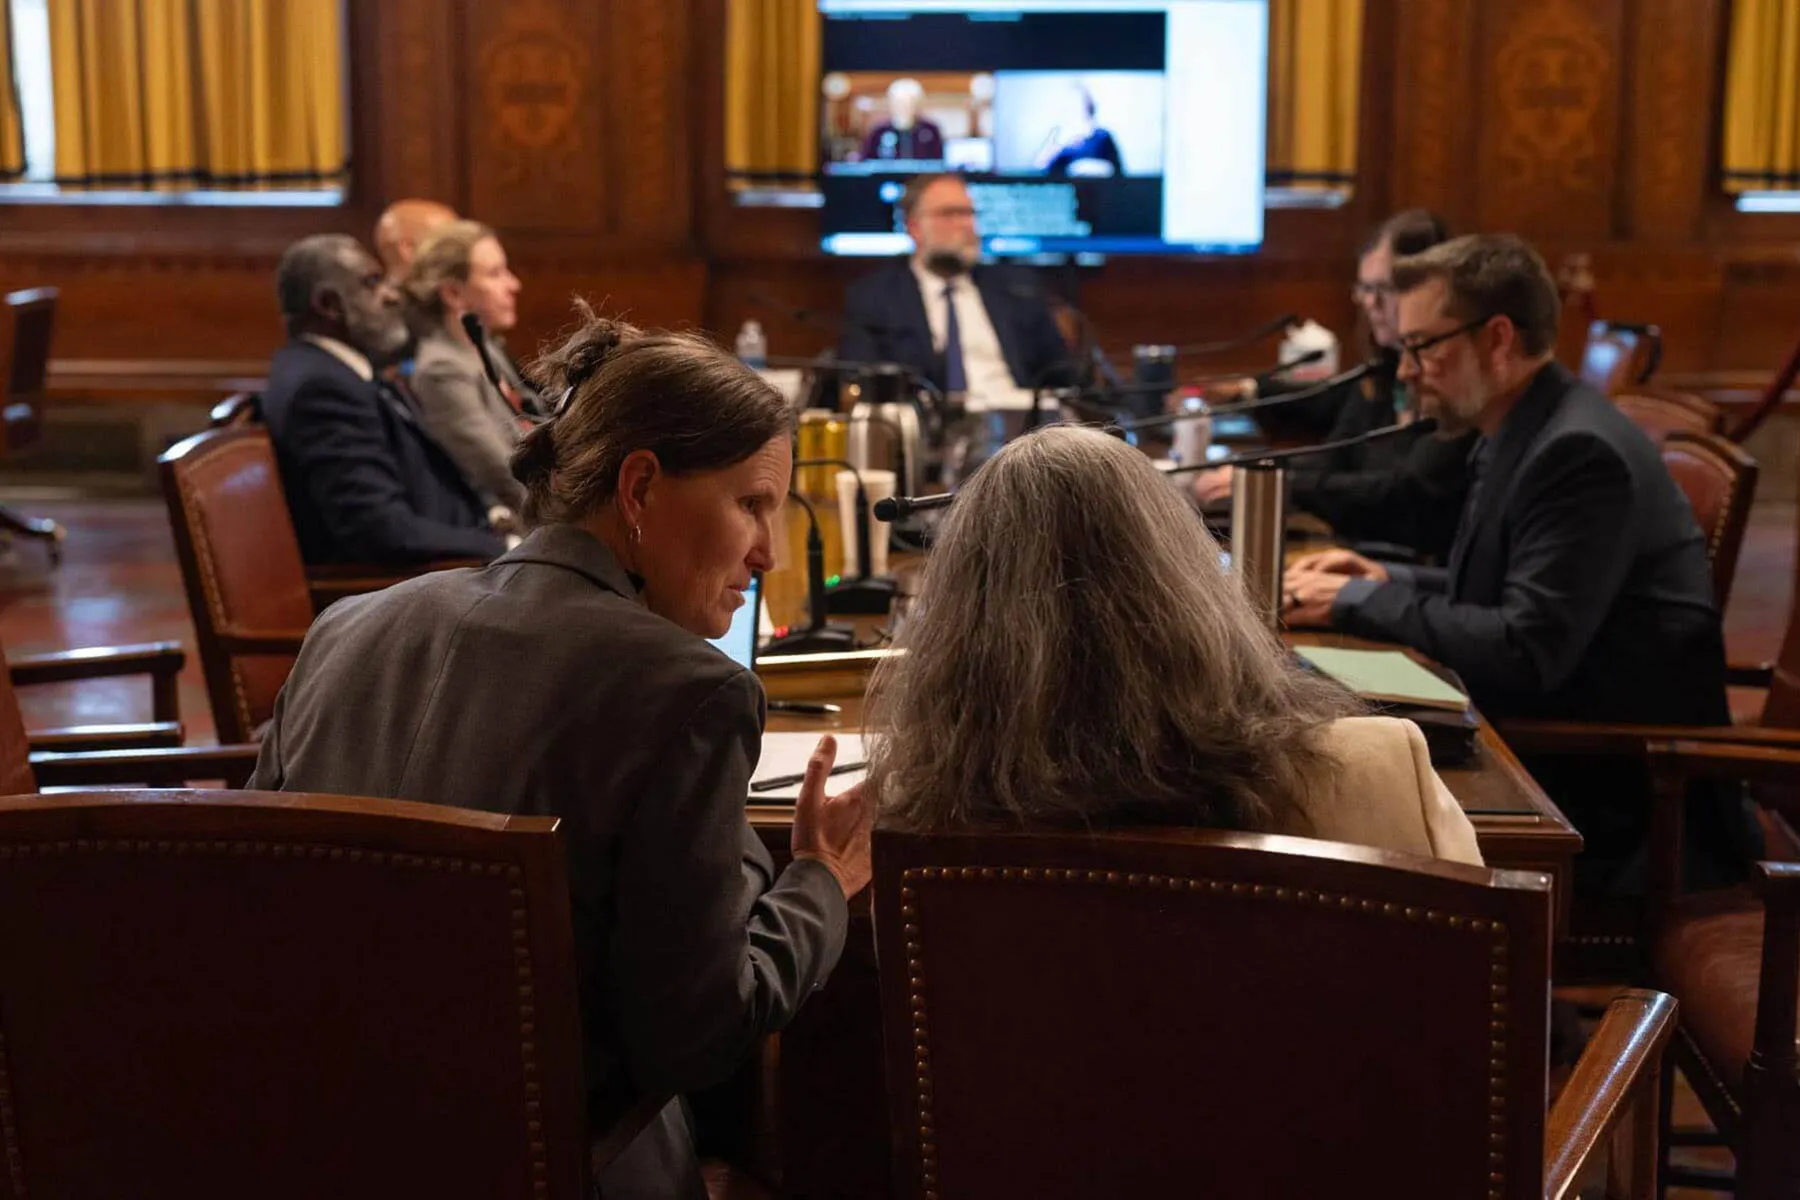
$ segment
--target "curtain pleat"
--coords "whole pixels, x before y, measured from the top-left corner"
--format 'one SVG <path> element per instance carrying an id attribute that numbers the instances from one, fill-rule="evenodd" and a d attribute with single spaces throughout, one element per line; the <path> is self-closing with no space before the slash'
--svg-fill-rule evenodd
<path id="1" fill-rule="evenodd" d="M 1363 0 L 1270 0 L 1267 180 L 1271 185 L 1335 190 L 1352 184 L 1356 175 L 1362 51 Z"/>
<path id="2" fill-rule="evenodd" d="M 727 177 L 736 185 L 812 182 L 818 168 L 821 23 L 815 0 L 730 0 L 727 24 L 725 147 Z"/>
<path id="3" fill-rule="evenodd" d="M 14 63 L 15 51 L 9 5 L 0 0 L 0 181 L 15 180 L 23 176 L 26 164 L 22 112 Z"/>
<path id="4" fill-rule="evenodd" d="M 1733 0 L 1725 101 L 1722 158 L 1724 186 L 1731 192 L 1800 189 L 1800 0 Z"/>
<path id="5" fill-rule="evenodd" d="M 198 186 L 246 190 L 341 185 L 347 174 L 342 0 L 49 0 L 58 184 L 67 187 L 138 187 L 165 190 Z"/>

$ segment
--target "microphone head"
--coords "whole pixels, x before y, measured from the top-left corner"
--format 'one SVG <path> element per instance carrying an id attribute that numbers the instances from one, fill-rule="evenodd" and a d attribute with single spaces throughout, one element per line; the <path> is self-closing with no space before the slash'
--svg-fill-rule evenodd
<path id="1" fill-rule="evenodd" d="M 461 325 L 471 341 L 478 345 L 482 344 L 485 338 L 485 331 L 479 318 L 474 312 L 466 312 L 461 317 Z"/>
<path id="2" fill-rule="evenodd" d="M 878 520 L 891 523 L 906 514 L 902 512 L 899 499 L 894 497 L 878 500 L 873 506 L 873 515 Z"/>

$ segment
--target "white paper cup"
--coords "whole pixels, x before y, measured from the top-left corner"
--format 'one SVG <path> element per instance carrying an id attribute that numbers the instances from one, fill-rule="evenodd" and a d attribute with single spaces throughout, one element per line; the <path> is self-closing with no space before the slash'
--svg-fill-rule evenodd
<path id="1" fill-rule="evenodd" d="M 856 534 L 856 501 L 857 475 L 849 471 L 838 471 L 836 477 L 844 556 L 844 574 L 846 578 L 859 577 L 861 573 Z M 897 481 L 896 473 L 889 470 L 867 469 L 860 472 L 870 507 L 880 500 L 893 497 L 896 493 Z M 871 574 L 877 576 L 887 575 L 889 536 L 887 524 L 875 519 L 871 511 L 869 522 L 872 565 Z"/>

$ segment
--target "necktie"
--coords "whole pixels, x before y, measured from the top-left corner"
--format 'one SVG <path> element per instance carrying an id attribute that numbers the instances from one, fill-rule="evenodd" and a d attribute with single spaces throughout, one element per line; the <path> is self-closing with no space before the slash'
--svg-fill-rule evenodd
<path id="1" fill-rule="evenodd" d="M 944 388 L 947 393 L 967 393 L 967 383 L 955 299 L 955 283 L 946 283 L 944 290 L 946 313 L 944 356 L 945 369 Z"/>
<path id="2" fill-rule="evenodd" d="M 1491 456 L 1491 443 L 1486 437 L 1478 439 L 1469 459 L 1470 485 L 1450 553 L 1449 565 L 1452 599 L 1459 594 L 1458 584 L 1464 560 L 1474 535 L 1484 478 Z"/>

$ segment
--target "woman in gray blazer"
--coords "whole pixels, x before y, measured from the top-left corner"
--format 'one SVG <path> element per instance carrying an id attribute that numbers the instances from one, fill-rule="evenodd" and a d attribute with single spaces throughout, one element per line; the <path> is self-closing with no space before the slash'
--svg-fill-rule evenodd
<path id="1" fill-rule="evenodd" d="M 495 338 L 514 328 L 520 281 L 510 271 L 503 247 L 491 228 L 476 222 L 457 219 L 434 228 L 419 248 L 402 286 L 408 319 L 418 338 L 410 383 L 427 430 L 449 454 L 469 484 L 490 507 L 502 506 L 517 514 L 524 500 L 523 486 L 511 474 L 510 461 L 521 437 L 535 424 L 539 397 L 523 380 Z M 487 377 L 478 352 L 463 328 L 462 317 L 469 312 L 478 317 L 488 336 L 489 357 L 501 377 L 498 390 Z"/>
<path id="2" fill-rule="evenodd" d="M 867 883 L 869 811 L 858 788 L 830 798 L 823 791 L 836 746 L 823 738 L 795 812 L 792 864 L 779 873 L 746 820 L 745 803 L 766 710 L 759 681 L 704 640 L 724 634 L 756 571 L 772 568 L 773 525 L 789 488 L 792 424 L 784 398 L 723 351 L 696 335 L 645 332 L 598 319 L 584 307 L 585 327 L 539 365 L 563 398 L 556 416 L 527 436 L 515 462 L 533 532 L 516 548 L 484 568 L 439 572 L 331 606 L 313 626 L 274 711 L 251 787 L 373 796 L 559 817 L 568 850 L 592 1133 L 598 1138 L 641 1098 L 664 1099 L 722 1080 L 827 977 L 842 949 L 849 897 Z M 704 1197 L 685 1115 L 673 1101 L 601 1176 L 606 1197 Z"/>

